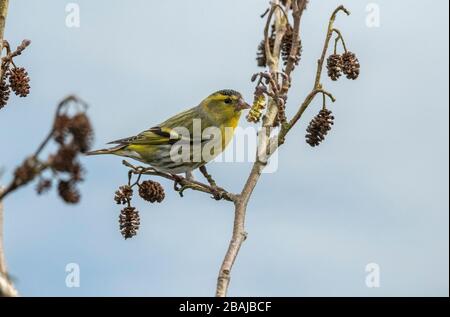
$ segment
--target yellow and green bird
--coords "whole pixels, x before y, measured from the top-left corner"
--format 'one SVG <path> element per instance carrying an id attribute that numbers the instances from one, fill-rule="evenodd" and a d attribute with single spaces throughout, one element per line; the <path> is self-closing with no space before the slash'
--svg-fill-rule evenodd
<path id="1" fill-rule="evenodd" d="M 157 170 L 174 174 L 187 173 L 204 165 L 213 159 L 222 152 L 231 140 L 241 115 L 242 110 L 250 108 L 239 92 L 230 89 L 226 89 L 215 92 L 202 101 L 199 105 L 176 115 L 158 125 L 146 130 L 135 136 L 113 141 L 107 144 L 118 144 L 111 148 L 89 152 L 88 155 L 111 154 L 135 159 L 151 166 Z M 180 153 L 187 149 L 189 153 Z"/>

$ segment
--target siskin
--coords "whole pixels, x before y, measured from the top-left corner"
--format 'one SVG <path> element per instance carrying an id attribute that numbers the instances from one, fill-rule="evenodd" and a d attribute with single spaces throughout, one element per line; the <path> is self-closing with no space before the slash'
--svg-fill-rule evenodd
<path id="1" fill-rule="evenodd" d="M 172 117 L 162 123 L 135 136 L 118 140 L 108 143 L 117 145 L 111 148 L 88 152 L 87 155 L 110 154 L 131 158 L 152 166 L 156 170 L 173 174 L 188 173 L 206 164 L 220 154 L 232 139 L 235 129 L 238 124 L 242 110 L 251 108 L 244 100 L 241 94 L 233 90 L 221 90 L 210 95 L 197 106 Z"/>

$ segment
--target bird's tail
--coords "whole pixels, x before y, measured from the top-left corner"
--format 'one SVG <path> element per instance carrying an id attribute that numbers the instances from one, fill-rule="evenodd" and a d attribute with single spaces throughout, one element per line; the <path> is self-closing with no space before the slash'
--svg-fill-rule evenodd
<path id="1" fill-rule="evenodd" d="M 125 145 L 120 145 L 110 148 L 91 151 L 86 153 L 86 155 L 94 155 L 111 154 L 119 154 L 120 156 L 120 151 L 124 149 L 127 146 Z"/>

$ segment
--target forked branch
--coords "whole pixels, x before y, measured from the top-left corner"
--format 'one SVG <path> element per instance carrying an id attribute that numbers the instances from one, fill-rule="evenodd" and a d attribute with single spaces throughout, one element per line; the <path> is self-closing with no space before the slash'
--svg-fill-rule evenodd
<path id="1" fill-rule="evenodd" d="M 327 100 L 336 101 L 332 93 L 325 89 L 321 83 L 321 76 L 324 68 L 325 60 L 333 33 L 337 34 L 335 48 L 339 40 L 343 44 L 346 56 L 335 56 L 338 63 L 333 70 L 337 72 L 343 72 L 351 79 L 355 79 L 359 73 L 359 65 L 355 56 L 348 52 L 341 32 L 333 27 L 337 14 L 341 11 L 349 15 L 349 11 L 343 5 L 336 8 L 329 19 L 325 42 L 318 62 L 313 87 L 299 107 L 292 118 L 288 120 L 285 110 L 287 99 L 287 95 L 291 87 L 292 73 L 298 65 L 300 60 L 301 46 L 300 31 L 301 21 L 308 0 L 273 0 L 270 6 L 261 17 L 266 19 L 264 30 L 264 38 L 259 47 L 257 59 L 259 66 L 267 67 L 266 71 L 255 74 L 251 81 L 256 83 L 253 106 L 247 117 L 247 121 L 256 123 L 261 122 L 258 142 L 256 159 L 240 193 L 233 194 L 217 186 L 215 182 L 204 167 L 200 169 L 209 184 L 202 183 L 189 178 L 158 171 L 153 168 L 135 166 L 123 160 L 123 164 L 128 167 L 131 175 L 137 175 L 138 179 L 134 184 L 130 182 L 128 187 L 122 186 L 120 191 L 116 192 L 116 201 L 120 203 L 129 202 L 132 187 L 139 184 L 140 176 L 145 175 L 161 177 L 174 182 L 174 189 L 182 195 L 185 190 L 189 189 L 209 194 L 218 200 L 225 200 L 233 202 L 235 208 L 232 235 L 218 274 L 216 289 L 216 296 L 226 297 L 231 278 L 231 272 L 241 247 L 247 236 L 245 229 L 245 220 L 248 203 L 264 169 L 273 153 L 284 143 L 287 135 L 302 117 L 317 95 L 322 95 L 322 107 L 319 113 L 311 122 L 308 128 L 307 141 L 311 146 L 316 146 L 321 142 L 333 123 L 334 118 L 326 106 Z M 121 219 L 137 220 L 133 223 L 138 224 L 137 212 L 130 205 L 122 211 Z M 126 238 L 133 234 L 138 225 L 135 225 L 126 230 Z M 280 126 L 279 132 L 273 136 L 273 128 Z M 281 59 L 284 63 L 284 67 L 280 67 Z M 140 193 L 141 197 L 145 197 L 144 193 Z M 331 66 L 327 60 L 327 67 Z M 127 217 L 126 210 L 130 211 Z"/>

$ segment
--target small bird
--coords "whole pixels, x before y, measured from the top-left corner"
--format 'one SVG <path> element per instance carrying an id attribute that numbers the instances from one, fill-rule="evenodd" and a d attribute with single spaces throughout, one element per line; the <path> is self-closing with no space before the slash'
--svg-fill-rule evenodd
<path id="1" fill-rule="evenodd" d="M 114 141 L 107 144 L 118 144 L 111 148 L 88 152 L 87 155 L 111 154 L 131 158 L 149 165 L 159 171 L 174 174 L 184 173 L 188 175 L 194 170 L 203 166 L 221 153 L 232 139 L 235 129 L 238 124 L 242 110 L 250 108 L 239 92 L 229 89 L 215 92 L 202 101 L 199 105 L 176 115 L 156 126 L 142 132 L 138 135 Z M 188 146 L 188 153 L 181 153 L 186 146 Z"/>

